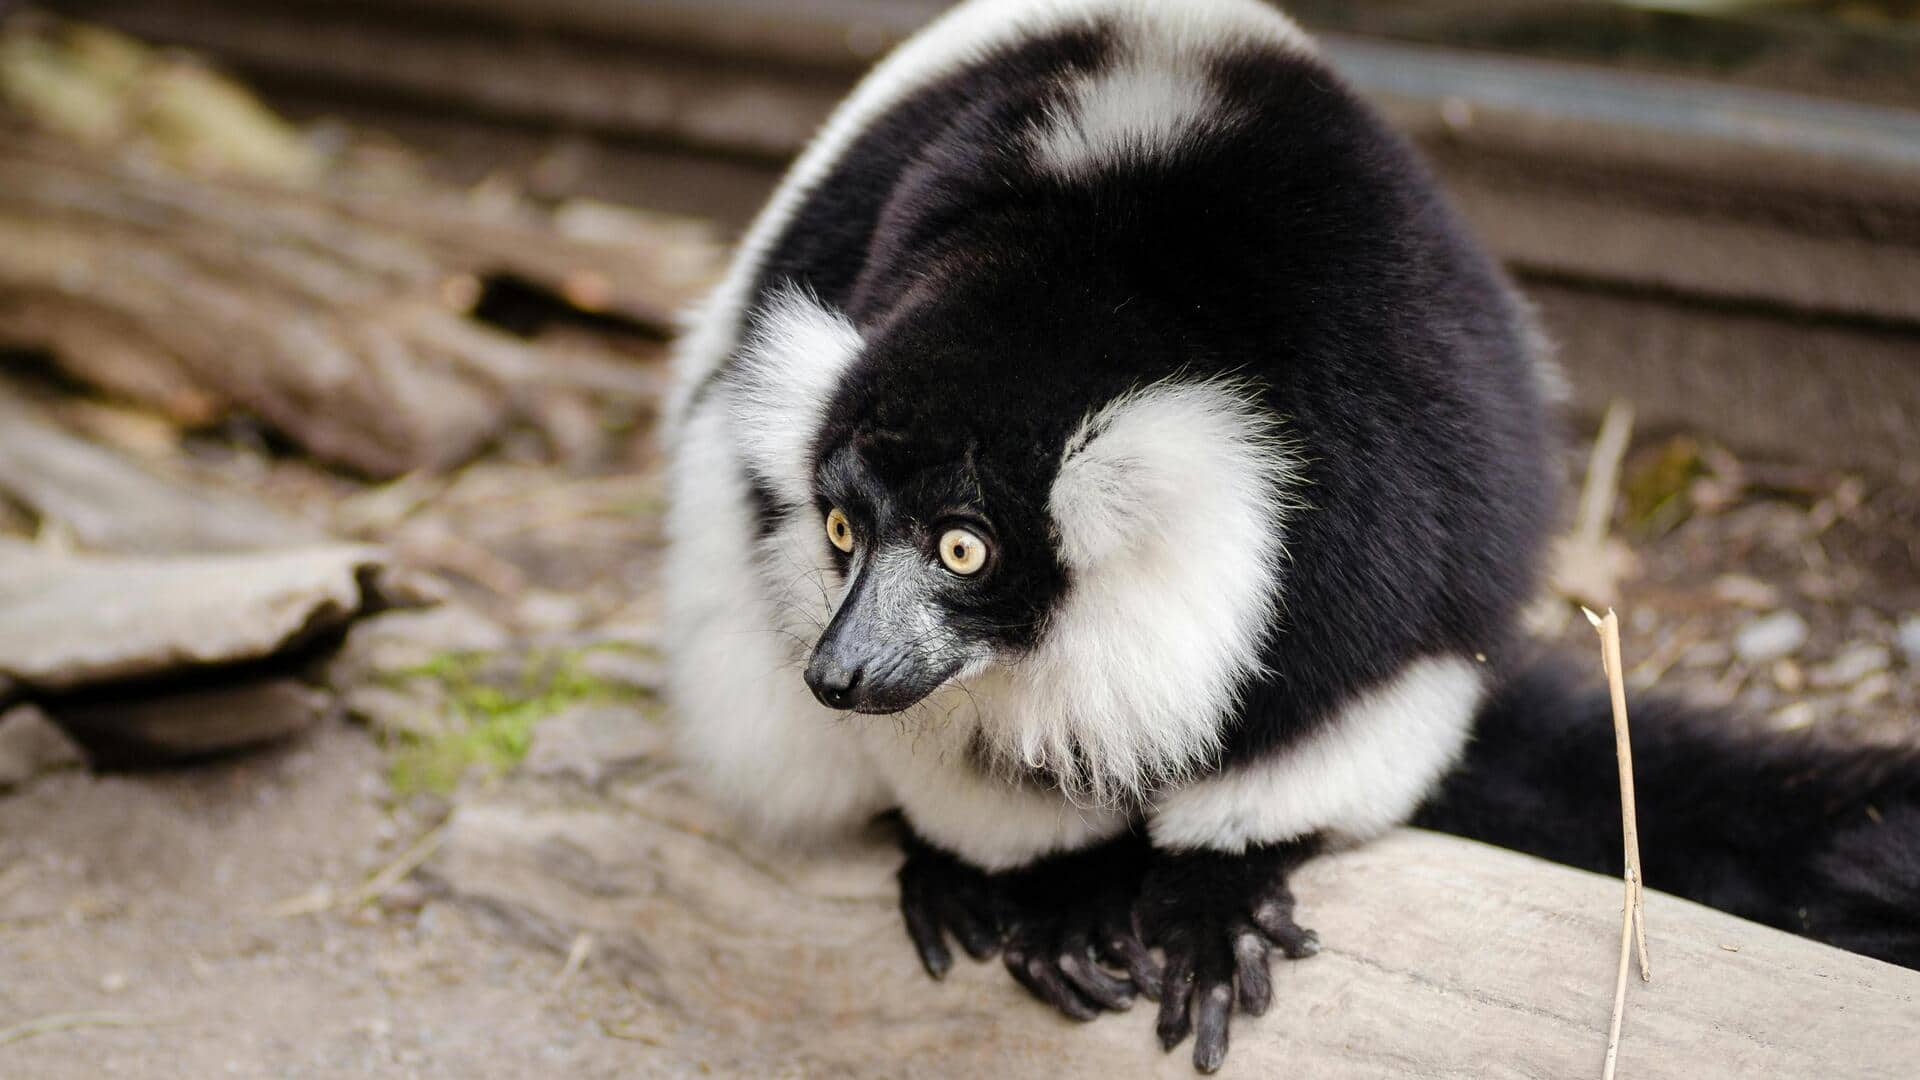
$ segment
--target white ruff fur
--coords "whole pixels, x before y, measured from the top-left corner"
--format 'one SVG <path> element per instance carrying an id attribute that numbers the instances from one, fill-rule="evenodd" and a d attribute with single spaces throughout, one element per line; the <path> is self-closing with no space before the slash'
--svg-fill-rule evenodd
<path id="1" fill-rule="evenodd" d="M 824 421 L 823 413 L 845 371 L 862 346 L 860 335 L 842 313 L 826 310 L 812 296 L 788 287 L 776 293 L 757 311 L 738 365 L 730 374 L 729 398 L 744 463 L 771 486 L 781 502 L 792 508 L 813 505 L 812 441 Z"/>
<path id="2" fill-rule="evenodd" d="M 1464 658 L 1448 657 L 1416 661 L 1399 675 L 1348 704 L 1327 727 L 1270 759 L 1237 767 L 1158 799 L 1148 826 L 1155 847 L 1241 852 L 1250 844 L 1279 842 L 1320 832 L 1337 841 L 1358 843 L 1406 820 L 1463 751 L 1485 684 L 1477 664 Z"/>
<path id="3" fill-rule="evenodd" d="M 754 527 L 726 402 L 719 395 L 705 400 L 684 425 L 670 475 L 669 541 L 664 576 L 670 660 L 666 690 L 676 716 L 680 755 L 697 769 L 716 798 L 767 832 L 818 833 L 857 826 L 894 803 L 863 755 L 854 733 L 807 692 L 796 658 L 806 655 L 794 634 L 817 635 L 816 615 L 799 606 L 814 586 L 807 563 L 776 560 L 763 567 L 754 547 Z M 789 589 L 768 588 L 769 579 L 788 583 Z M 811 547 L 781 545 L 785 550 L 810 551 Z"/>
<path id="4" fill-rule="evenodd" d="M 951 690 L 935 696 L 903 717 L 857 717 L 848 722 L 862 725 L 862 744 L 870 760 L 886 779 L 907 819 L 921 836 L 986 870 L 995 871 L 1023 866 L 1046 854 L 1081 848 L 1119 834 L 1130 822 L 1125 811 L 1077 807 L 1054 791 L 1009 782 L 1006 778 L 982 773 L 968 760 L 967 746 L 975 727 L 971 701 Z"/>
<path id="5" fill-rule="evenodd" d="M 965 684 L 981 701 L 982 728 L 997 756 L 1060 776 L 1072 796 L 1088 805 L 1107 805 L 1184 778 L 1214 755 L 1239 687 L 1259 666 L 1262 641 L 1278 602 L 1284 524 L 1297 466 L 1274 430 L 1274 419 L 1230 381 L 1164 382 L 1121 397 L 1088 417 L 1068 443 L 1048 502 L 1071 583 L 1034 650 Z"/>
<path id="6" fill-rule="evenodd" d="M 1190 55 L 1204 48 L 1269 42 L 1309 53 L 1312 43 L 1290 18 L 1256 0 L 973 0 L 952 8 L 902 44 L 869 73 L 832 115 L 794 164 L 742 240 L 724 280 L 696 311 L 691 312 L 674 354 L 674 380 L 663 415 L 662 435 L 671 445 L 695 390 L 736 348 L 753 287 L 769 253 L 807 197 L 841 160 L 849 146 L 879 118 L 906 98 L 987 57 L 996 48 L 1105 19 L 1122 28 L 1127 55 Z"/>

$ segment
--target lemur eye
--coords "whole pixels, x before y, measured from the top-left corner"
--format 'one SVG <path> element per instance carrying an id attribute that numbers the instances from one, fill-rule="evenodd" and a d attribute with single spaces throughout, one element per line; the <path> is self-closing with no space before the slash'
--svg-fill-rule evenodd
<path id="1" fill-rule="evenodd" d="M 942 563 L 953 573 L 964 576 L 975 574 L 985 565 L 988 553 L 987 543 L 975 533 L 961 528 L 952 528 L 942 534 L 939 544 L 939 553 Z"/>
<path id="2" fill-rule="evenodd" d="M 844 512 L 837 508 L 832 508 L 827 516 L 825 525 L 829 541 L 839 550 L 846 553 L 851 553 L 854 547 L 854 536 L 851 524 Z"/>

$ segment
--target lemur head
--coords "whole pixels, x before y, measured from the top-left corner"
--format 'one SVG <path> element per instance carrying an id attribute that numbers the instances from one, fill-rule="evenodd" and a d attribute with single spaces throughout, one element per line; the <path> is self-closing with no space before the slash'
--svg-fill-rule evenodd
<path id="1" fill-rule="evenodd" d="M 830 707 L 872 713 L 896 712 L 910 707 L 950 679 L 1017 656 L 1035 644 L 1047 614 L 1066 585 L 1066 571 L 1049 541 L 1046 508 L 1028 496 L 1042 463 L 1028 439 L 1013 431 L 984 433 L 968 410 L 923 388 L 904 387 L 899 374 L 845 384 L 828 410 L 816 447 L 812 511 L 843 592 L 804 669 L 806 681 L 818 700 Z M 950 378 L 963 363 L 951 357 L 942 367 Z"/>
<path id="2" fill-rule="evenodd" d="M 1023 317 L 951 298 L 896 315 L 865 331 L 805 294 L 787 290 L 762 310 L 727 387 L 742 457 L 770 512 L 761 563 L 800 616 L 787 626 L 806 646 L 804 678 L 816 697 L 831 709 L 900 713 L 948 682 L 990 677 L 1039 721 L 988 731 L 1004 758 L 1061 771 L 1089 762 L 1116 786 L 1135 787 L 1204 759 L 1242 677 L 1254 667 L 1277 599 L 1282 517 L 1291 462 L 1254 387 L 1186 370 L 1176 343 L 1144 320 L 1052 310 Z M 1138 362 L 1103 363 L 1108 349 L 1163 351 L 1165 374 L 1141 384 Z"/>

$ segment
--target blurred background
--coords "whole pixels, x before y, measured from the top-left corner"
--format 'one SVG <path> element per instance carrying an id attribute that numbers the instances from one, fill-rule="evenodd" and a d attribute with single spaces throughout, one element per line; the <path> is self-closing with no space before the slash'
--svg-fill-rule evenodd
<path id="1" fill-rule="evenodd" d="M 652 421 L 676 313 L 701 293 L 787 161 L 867 65 L 946 6 L 926 0 L 85 0 L 29 7 L 0 1 L 0 1073 L 26 1076 L 362 1070 L 501 1076 L 618 1066 L 642 1045 L 667 1072 L 744 1053 L 695 1006 L 727 990 L 675 974 L 702 961 L 692 898 L 661 890 L 655 852 L 720 828 L 662 778 L 654 572 L 660 504 Z M 1630 681 L 1732 706 L 1741 723 L 1863 742 L 1920 740 L 1920 2 L 1303 2 L 1290 5 L 1348 79 L 1424 150 L 1467 217 L 1536 303 L 1569 377 L 1569 504 L 1552 587 L 1532 616 L 1539 633 L 1591 650 L 1576 602 L 1622 610 Z M 671 832 L 632 851 L 609 837 Z"/>

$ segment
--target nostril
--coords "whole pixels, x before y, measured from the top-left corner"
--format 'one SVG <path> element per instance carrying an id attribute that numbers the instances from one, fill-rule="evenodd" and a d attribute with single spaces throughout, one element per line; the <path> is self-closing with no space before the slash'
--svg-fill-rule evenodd
<path id="1" fill-rule="evenodd" d="M 858 667 L 849 670 L 837 664 L 829 664 L 811 666 L 806 674 L 806 681 L 818 700 L 832 708 L 846 708 L 852 704 L 862 676 L 862 669 Z"/>

